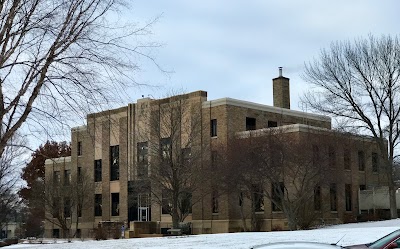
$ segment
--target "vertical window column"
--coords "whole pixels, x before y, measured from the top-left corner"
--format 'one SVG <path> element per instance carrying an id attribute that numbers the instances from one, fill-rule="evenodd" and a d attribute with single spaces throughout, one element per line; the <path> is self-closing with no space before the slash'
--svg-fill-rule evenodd
<path id="1" fill-rule="evenodd" d="M 115 146 L 111 146 L 110 149 L 110 181 L 119 180 L 119 146 L 117 145 Z"/>

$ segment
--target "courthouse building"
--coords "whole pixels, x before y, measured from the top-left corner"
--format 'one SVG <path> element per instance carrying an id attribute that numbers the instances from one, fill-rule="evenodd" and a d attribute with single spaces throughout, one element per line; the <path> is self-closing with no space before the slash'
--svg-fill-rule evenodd
<path id="1" fill-rule="evenodd" d="M 161 205 L 151 201 L 150 193 L 142 193 L 135 189 L 140 181 L 151 173 L 153 160 L 149 155 L 149 148 L 154 144 L 160 144 L 163 134 L 150 122 L 162 122 L 161 115 L 165 106 L 178 104 L 185 107 L 183 112 L 189 112 L 191 118 L 181 122 L 190 127 L 201 126 L 192 140 L 201 151 L 201 161 L 210 162 L 213 152 L 223 145 L 227 145 L 230 139 L 263 129 L 287 128 L 286 131 L 300 136 L 316 132 L 320 134 L 331 134 L 331 121 L 329 117 L 290 109 L 289 80 L 281 74 L 273 80 L 273 106 L 266 105 L 229 98 L 207 100 L 207 92 L 201 91 L 160 99 L 142 98 L 133 103 L 123 107 L 87 115 L 87 125 L 73 128 L 71 132 L 72 153 L 70 157 L 46 160 L 46 177 L 53 176 L 59 177 L 61 182 L 72 175 L 77 175 L 84 169 L 94 184 L 93 193 L 90 197 L 93 206 L 83 209 L 79 216 L 79 233 L 83 236 L 92 236 L 91 232 L 103 222 L 120 222 L 128 225 L 133 221 L 155 221 L 159 230 L 171 227 L 171 215 L 163 213 Z M 337 204 L 333 209 L 331 204 L 324 210 L 320 210 L 321 216 L 318 220 L 323 222 L 338 223 L 353 221 L 358 214 L 358 190 L 378 186 L 387 185 L 387 180 L 380 169 L 379 150 L 371 137 L 343 135 L 342 140 L 335 148 L 336 169 L 342 173 L 334 192 L 328 188 L 320 190 L 325 193 L 337 195 Z M 185 220 L 191 223 L 193 234 L 229 232 L 242 231 L 237 198 L 227 194 L 219 197 L 218 208 L 211 196 L 205 196 L 204 200 L 194 205 L 191 213 Z M 276 227 L 287 228 L 287 222 L 282 212 L 274 211 L 270 201 L 265 198 L 263 207 L 257 214 L 262 223 L 262 230 L 269 231 Z M 47 221 L 45 222 L 46 236 L 60 236 L 60 228 Z M 329 203 L 331 198 L 321 200 Z M 131 198 L 137 200 L 132 205 Z M 182 134 L 183 139 L 188 139 L 186 135 Z M 72 218 L 78 214 L 73 211 Z"/>

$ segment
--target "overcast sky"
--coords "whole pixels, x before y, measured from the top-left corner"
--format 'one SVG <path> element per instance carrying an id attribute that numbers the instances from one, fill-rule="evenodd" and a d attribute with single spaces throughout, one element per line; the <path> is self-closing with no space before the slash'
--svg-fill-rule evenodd
<path id="1" fill-rule="evenodd" d="M 337 0 L 333 1 L 289 0 L 200 0 L 143 0 L 133 2 L 129 15 L 132 20 L 145 22 L 161 15 L 160 19 L 153 28 L 153 40 L 163 44 L 156 54 L 156 60 L 165 70 L 173 71 L 168 77 L 149 63 L 142 64 L 142 72 L 137 75 L 137 80 L 142 83 L 165 86 L 165 89 L 145 89 L 135 90 L 131 96 L 133 102 L 142 95 L 150 94 L 155 97 L 164 97 L 167 89 L 183 89 L 188 92 L 199 90 L 208 91 L 208 100 L 228 97 L 272 105 L 272 78 L 277 77 L 279 65 L 283 67 L 283 75 L 290 78 L 292 109 L 299 109 L 299 97 L 309 87 L 301 78 L 304 63 L 318 57 L 320 49 L 329 47 L 332 41 L 353 39 L 371 34 L 379 36 L 383 34 L 399 35 L 400 11 L 400 1 L 392 0 Z"/>

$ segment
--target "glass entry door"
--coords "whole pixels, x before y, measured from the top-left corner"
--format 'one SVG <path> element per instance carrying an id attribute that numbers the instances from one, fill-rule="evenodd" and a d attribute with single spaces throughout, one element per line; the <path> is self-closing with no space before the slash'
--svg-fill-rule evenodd
<path id="1" fill-rule="evenodd" d="M 138 217 L 139 217 L 139 221 L 149 221 L 149 208 L 147 207 L 139 207 L 138 212 L 139 212 Z"/>

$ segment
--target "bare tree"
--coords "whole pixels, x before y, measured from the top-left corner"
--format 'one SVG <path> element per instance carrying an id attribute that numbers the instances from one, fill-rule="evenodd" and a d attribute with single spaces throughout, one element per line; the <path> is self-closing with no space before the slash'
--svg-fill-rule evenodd
<path id="1" fill-rule="evenodd" d="M 194 204 L 201 200 L 205 193 L 202 187 L 207 185 L 208 178 L 204 178 L 204 174 L 207 168 L 202 159 L 201 134 L 201 102 L 196 102 L 185 97 L 187 95 L 179 95 L 170 98 L 155 100 L 151 105 L 147 120 L 144 125 L 149 130 L 144 130 L 144 134 L 139 135 L 139 140 L 144 142 L 138 143 L 138 177 L 149 184 L 151 191 L 151 200 L 158 204 L 162 207 L 163 212 L 169 213 L 172 217 L 173 224 L 173 228 L 179 228 L 179 222 L 183 222 L 190 213 Z"/>
<path id="2" fill-rule="evenodd" d="M 0 228 L 2 228 L 5 223 L 9 221 L 11 213 L 14 213 L 21 203 L 19 198 L 17 192 L 20 186 L 18 186 L 19 178 L 19 169 L 23 163 L 23 156 L 26 151 L 23 146 L 6 146 L 4 155 L 0 159 Z M 22 145 L 24 141 L 16 136 L 12 140 L 14 144 Z"/>
<path id="3" fill-rule="evenodd" d="M 251 230 L 256 231 L 259 227 L 256 212 L 264 212 L 263 198 L 265 197 L 272 202 L 272 211 L 282 211 L 286 217 L 291 230 L 311 226 L 318 214 L 314 212 L 310 215 L 310 208 L 314 209 L 314 202 L 315 190 L 326 184 L 338 181 L 337 172 L 333 166 L 335 155 L 333 150 L 336 146 L 336 139 L 334 133 L 322 135 L 314 131 L 310 131 L 303 134 L 290 132 L 290 128 L 281 127 L 277 128 L 266 129 L 250 132 L 243 137 L 236 138 L 229 142 L 227 166 L 224 173 L 228 172 L 227 183 L 228 189 L 233 189 L 236 184 L 238 193 L 251 201 Z"/>
<path id="4" fill-rule="evenodd" d="M 385 167 L 389 181 L 389 189 L 391 218 L 397 218 L 397 211 L 395 193 L 395 187 L 393 179 L 393 161 L 397 156 L 396 151 L 399 141 L 400 99 L 400 43 L 398 37 L 383 36 L 379 38 L 370 35 L 368 39 L 359 39 L 352 42 L 337 42 L 332 44 L 330 49 L 322 50 L 320 57 L 313 62 L 306 65 L 304 78 L 315 88 L 303 97 L 303 101 L 313 109 L 321 113 L 329 115 L 338 119 L 341 128 L 358 132 L 358 133 L 372 135 L 379 146 L 380 153 L 385 156 Z"/>
<path id="5" fill-rule="evenodd" d="M 12 145 L 10 140 L 18 130 L 25 131 L 29 129 L 29 134 L 36 132 L 43 132 L 52 133 L 49 127 L 56 127 L 63 128 L 72 118 L 86 113 L 103 105 L 109 106 L 111 101 L 119 100 L 125 88 L 136 84 L 132 78 L 131 72 L 139 68 L 135 63 L 139 57 L 144 57 L 153 61 L 150 56 L 148 48 L 155 47 L 155 44 L 132 44 L 133 38 L 148 35 L 152 22 L 140 28 L 130 24 L 117 24 L 118 11 L 128 6 L 117 0 L 25 0 L 23 1 L 2 1 L 0 5 L 0 120 L 0 158 L 5 152 L 5 147 Z M 45 124 L 51 120 L 51 126 Z M 115 23 L 111 22 L 114 18 Z"/>
<path id="6" fill-rule="evenodd" d="M 72 175 L 67 179 L 61 180 L 60 176 L 52 176 L 45 180 L 41 185 L 44 191 L 40 191 L 40 186 L 35 187 L 37 192 L 44 193 L 37 201 L 44 203 L 45 213 L 45 219 L 51 223 L 61 228 L 65 237 L 69 239 L 72 237 L 76 236 L 76 232 L 78 228 L 79 220 L 83 210 L 89 209 L 92 205 L 92 201 L 91 197 L 94 190 L 94 185 L 87 173 L 83 170 L 76 175 Z M 75 223 L 75 234 L 71 234 L 71 228 Z"/>

